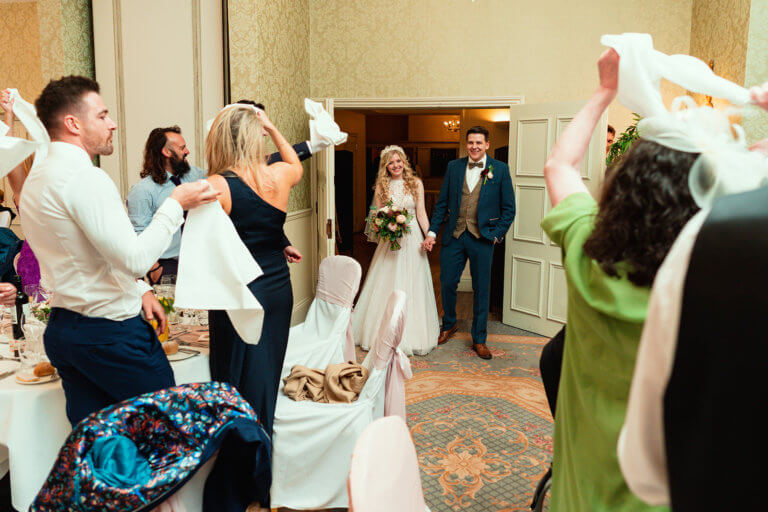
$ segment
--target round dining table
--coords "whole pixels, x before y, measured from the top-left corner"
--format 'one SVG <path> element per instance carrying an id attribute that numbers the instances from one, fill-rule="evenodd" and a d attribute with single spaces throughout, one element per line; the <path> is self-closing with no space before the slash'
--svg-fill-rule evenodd
<path id="1" fill-rule="evenodd" d="M 10 471 L 12 505 L 17 511 L 27 510 L 45 481 L 71 428 L 65 412 L 65 398 L 60 379 L 40 384 L 19 384 L 13 375 L 8 375 L 0 379 L 0 477 Z M 169 357 L 177 385 L 210 381 L 208 349 L 208 326 L 177 325 L 172 327 L 170 339 L 177 341 L 181 348 L 177 355 Z M 0 361 L 5 367 L 9 361 Z M 0 376 L 4 373 L 0 368 Z"/>

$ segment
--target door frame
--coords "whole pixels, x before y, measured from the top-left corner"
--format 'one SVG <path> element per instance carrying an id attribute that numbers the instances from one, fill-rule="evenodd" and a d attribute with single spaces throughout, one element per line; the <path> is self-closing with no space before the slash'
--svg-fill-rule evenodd
<path id="1" fill-rule="evenodd" d="M 332 106 L 331 117 L 335 118 L 334 110 L 370 109 L 400 109 L 404 108 L 421 109 L 429 109 L 454 108 L 461 109 L 484 108 L 507 108 L 525 103 L 524 94 L 505 96 L 427 97 L 404 98 L 400 97 L 389 98 L 383 97 L 358 98 L 342 97 L 332 97 L 312 98 L 323 103 L 329 99 Z M 331 219 L 335 227 L 335 215 L 330 211 L 319 212 L 317 185 L 317 166 L 312 164 L 311 171 L 312 201 L 313 223 L 314 229 L 318 229 L 318 219 L 322 218 Z M 319 265 L 321 261 L 318 244 L 314 242 L 314 282 L 316 286 Z M 331 175 L 327 179 L 332 183 L 335 176 L 335 164 L 328 167 Z M 320 235 L 316 233 L 314 238 Z"/>

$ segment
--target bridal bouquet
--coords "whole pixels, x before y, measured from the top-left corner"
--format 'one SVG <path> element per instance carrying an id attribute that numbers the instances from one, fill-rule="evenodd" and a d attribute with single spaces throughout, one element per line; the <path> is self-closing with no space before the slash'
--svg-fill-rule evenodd
<path id="1" fill-rule="evenodd" d="M 390 244 L 390 250 L 396 251 L 401 248 L 399 241 L 405 233 L 410 233 L 411 229 L 408 224 L 413 219 L 414 215 L 403 208 L 394 207 L 391 199 L 381 209 L 371 208 L 367 219 L 366 219 L 371 231 L 376 238 L 380 240 L 387 240 Z"/>

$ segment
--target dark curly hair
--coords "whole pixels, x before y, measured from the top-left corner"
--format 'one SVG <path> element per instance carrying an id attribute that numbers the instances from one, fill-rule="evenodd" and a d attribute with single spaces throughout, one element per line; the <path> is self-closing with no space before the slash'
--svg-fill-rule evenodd
<path id="1" fill-rule="evenodd" d="M 51 136 L 57 128 L 57 118 L 67 110 L 74 112 L 79 109 L 82 97 L 89 92 L 99 93 L 100 89 L 97 82 L 87 77 L 71 75 L 57 80 L 50 81 L 45 87 L 35 102 L 35 106 L 38 117 Z"/>
<path id="2" fill-rule="evenodd" d="M 181 134 L 181 130 L 179 126 L 175 125 L 174 126 L 162 128 L 156 128 L 151 131 L 145 145 L 143 166 L 139 176 L 143 178 L 150 176 L 155 183 L 160 184 L 164 184 L 167 180 L 167 174 L 165 168 L 165 156 L 161 153 L 167 142 L 167 133 L 171 132 Z"/>
<path id="3" fill-rule="evenodd" d="M 628 277 L 631 282 L 639 286 L 651 286 L 657 271 L 682 228 L 699 209 L 692 198 L 688 184 L 689 172 L 699 153 L 690 153 L 673 150 L 651 141 L 638 139 L 622 157 L 608 169 L 602 191 L 594 230 L 584 245 L 584 253 L 594 259 L 608 275 L 617 276 L 617 264 L 625 261 L 629 266 Z"/>

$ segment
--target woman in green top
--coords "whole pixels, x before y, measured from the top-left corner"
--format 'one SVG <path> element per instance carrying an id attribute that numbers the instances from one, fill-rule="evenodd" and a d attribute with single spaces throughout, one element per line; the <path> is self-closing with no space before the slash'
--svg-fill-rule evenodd
<path id="1" fill-rule="evenodd" d="M 541 223 L 553 242 L 561 245 L 568 286 L 568 306 L 566 339 L 555 424 L 551 512 L 580 512 L 662 510 L 645 504 L 632 494 L 623 479 L 616 453 L 618 437 L 624 419 L 637 348 L 645 318 L 649 291 L 657 270 L 682 227 L 698 209 L 688 189 L 688 173 L 698 154 L 672 150 L 641 138 L 606 173 L 599 204 L 590 196 L 578 170 L 599 118 L 617 94 L 619 55 L 610 48 L 598 60 L 600 86 L 559 138 L 547 160 L 544 172 L 553 208 Z"/>

